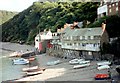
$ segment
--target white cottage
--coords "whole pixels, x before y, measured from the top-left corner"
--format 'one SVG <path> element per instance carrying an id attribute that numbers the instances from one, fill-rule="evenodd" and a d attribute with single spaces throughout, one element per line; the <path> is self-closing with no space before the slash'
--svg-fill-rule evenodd
<path id="1" fill-rule="evenodd" d="M 40 32 L 35 38 L 35 48 L 36 48 L 40 51 L 44 51 L 45 53 L 47 46 L 48 42 L 52 39 L 52 33 L 49 29 L 49 31 Z"/>

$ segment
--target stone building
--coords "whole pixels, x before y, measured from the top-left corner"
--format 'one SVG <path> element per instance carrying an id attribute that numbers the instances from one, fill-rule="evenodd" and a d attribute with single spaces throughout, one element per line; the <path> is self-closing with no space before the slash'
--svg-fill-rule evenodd
<path id="1" fill-rule="evenodd" d="M 62 39 L 62 44 L 61 48 L 63 49 L 63 52 L 66 57 L 71 58 L 82 57 L 88 59 L 99 59 L 100 57 L 100 47 L 102 47 L 103 43 L 108 43 L 109 41 L 108 35 L 105 29 L 105 24 L 103 24 L 102 28 L 100 27 L 92 28 L 88 28 L 74 29 L 66 28 L 65 32 L 64 30 L 65 34 Z"/>
<path id="2" fill-rule="evenodd" d="M 101 3 L 99 8 L 98 6 L 97 12 L 98 18 L 105 16 L 117 15 L 120 16 L 120 1 L 118 0 L 101 0 Z"/>

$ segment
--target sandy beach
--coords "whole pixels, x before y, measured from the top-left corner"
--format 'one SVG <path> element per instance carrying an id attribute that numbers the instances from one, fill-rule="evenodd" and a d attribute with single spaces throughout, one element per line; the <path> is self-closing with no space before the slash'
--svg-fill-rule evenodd
<path id="1" fill-rule="evenodd" d="M 63 59 L 52 57 L 45 54 L 40 54 L 42 55 L 37 55 L 38 58 L 37 59 L 39 63 L 39 66 L 42 68 L 46 68 L 46 70 L 41 74 L 33 76 L 30 76 L 22 79 L 16 80 L 19 81 L 94 81 L 94 78 L 95 74 L 100 73 L 107 73 L 108 71 L 107 69 L 103 70 L 97 70 L 97 66 L 96 63 L 98 62 L 94 61 L 91 61 L 91 65 L 89 67 L 77 69 L 73 69 L 73 65 L 71 65 L 67 62 L 70 60 L 66 59 Z M 62 62 L 61 63 L 57 65 L 49 66 L 48 66 L 45 64 L 49 61 L 58 60 L 58 59 Z M 116 74 L 117 72 L 115 70 L 111 69 L 112 72 L 115 72 L 111 74 Z"/>
<path id="2" fill-rule="evenodd" d="M 41 74 L 36 75 L 23 78 L 16 80 L 17 81 L 94 81 L 94 76 L 99 73 L 108 73 L 108 70 L 107 69 L 103 70 L 97 70 L 97 64 L 95 64 L 99 61 L 91 61 L 91 65 L 88 67 L 77 69 L 73 69 L 73 65 L 70 65 L 69 62 L 70 59 L 65 59 L 49 56 L 45 54 L 38 54 L 40 55 L 36 55 L 37 59 L 37 62 L 40 68 L 46 68 L 46 70 Z M 24 49 L 24 45 L 25 46 L 27 45 L 12 44 L 7 43 L 5 46 L 5 43 L 3 48 L 5 48 L 17 51 L 22 49 L 22 50 L 26 51 L 26 49 Z M 51 66 L 47 66 L 47 64 L 45 64 L 49 61 L 54 61 L 56 60 L 60 60 L 60 64 L 55 65 Z M 118 74 L 114 68 L 114 66 L 112 66 L 110 70 L 111 71 L 111 75 L 114 76 L 118 75 Z M 32 50 L 34 50 L 34 47 L 30 46 L 29 45 L 27 49 Z"/>

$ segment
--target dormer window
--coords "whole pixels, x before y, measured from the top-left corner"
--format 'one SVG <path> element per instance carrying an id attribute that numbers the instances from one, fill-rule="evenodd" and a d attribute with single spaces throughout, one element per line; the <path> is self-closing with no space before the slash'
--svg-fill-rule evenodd
<path id="1" fill-rule="evenodd" d="M 82 36 L 82 40 L 85 40 L 85 36 Z"/>
<path id="2" fill-rule="evenodd" d="M 92 39 L 91 38 L 91 36 L 88 36 L 88 40 Z"/>

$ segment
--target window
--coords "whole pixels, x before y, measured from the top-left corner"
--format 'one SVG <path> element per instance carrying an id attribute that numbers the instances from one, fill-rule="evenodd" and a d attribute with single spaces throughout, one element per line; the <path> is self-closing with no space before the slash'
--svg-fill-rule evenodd
<path id="1" fill-rule="evenodd" d="M 82 40 L 85 40 L 85 36 L 82 36 Z"/>
<path id="2" fill-rule="evenodd" d="M 85 40 L 87 40 L 87 36 L 85 36 Z"/>
<path id="3" fill-rule="evenodd" d="M 116 7 L 116 11 L 118 11 L 118 7 Z"/>
<path id="4" fill-rule="evenodd" d="M 92 39 L 90 38 L 92 37 L 88 36 L 88 40 Z"/>
<path id="5" fill-rule="evenodd" d="M 91 36 L 91 39 L 93 39 L 93 36 Z"/>
<path id="6" fill-rule="evenodd" d="M 82 36 L 80 36 L 80 40 L 82 40 Z"/>
<path id="7" fill-rule="evenodd" d="M 96 44 L 94 44 L 94 47 L 96 47 Z"/>
<path id="8" fill-rule="evenodd" d="M 74 46 L 76 46 L 76 43 L 74 43 Z"/>
<path id="9" fill-rule="evenodd" d="M 79 35 L 78 37 L 77 35 L 77 41 L 81 40 L 80 39 Z"/>
<path id="10" fill-rule="evenodd" d="M 109 8 L 111 8 L 111 5 L 109 5 Z"/>
<path id="11" fill-rule="evenodd" d="M 82 43 L 83 48 L 86 44 L 84 43 Z"/>
<path id="12" fill-rule="evenodd" d="M 113 2 L 112 6 L 116 5 L 114 4 Z"/>
<path id="13" fill-rule="evenodd" d="M 116 2 L 116 6 L 118 6 L 118 2 Z"/>
<path id="14" fill-rule="evenodd" d="M 71 35 L 71 41 L 73 39 Z"/>
<path id="15" fill-rule="evenodd" d="M 98 39 L 98 36 L 94 36 L 94 39 Z"/>
<path id="16" fill-rule="evenodd" d="M 111 9 L 109 9 L 109 12 L 111 12 Z"/>
<path id="17" fill-rule="evenodd" d="M 38 41 L 38 39 L 35 40 Z"/>

